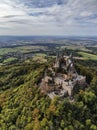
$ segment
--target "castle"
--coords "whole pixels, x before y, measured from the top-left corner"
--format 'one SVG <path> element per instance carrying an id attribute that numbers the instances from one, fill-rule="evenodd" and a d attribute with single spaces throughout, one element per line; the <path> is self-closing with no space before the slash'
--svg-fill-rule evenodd
<path id="1" fill-rule="evenodd" d="M 72 55 L 68 56 L 65 56 L 61 54 L 60 56 L 59 52 L 56 57 L 56 59 L 52 67 L 46 69 L 45 74 L 44 72 L 44 77 L 43 77 L 41 82 L 40 85 L 41 90 L 44 92 L 52 99 L 55 97 L 68 97 L 72 99 L 76 90 L 79 91 L 80 89 L 84 89 L 86 85 L 86 77 L 78 74 L 75 68 L 75 67 Z"/>

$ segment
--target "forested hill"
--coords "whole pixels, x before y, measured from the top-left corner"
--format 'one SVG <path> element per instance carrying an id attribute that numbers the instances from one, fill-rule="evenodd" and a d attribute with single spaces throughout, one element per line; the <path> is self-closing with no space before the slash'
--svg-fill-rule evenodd
<path id="1" fill-rule="evenodd" d="M 61 101 L 58 99 L 51 100 L 39 90 L 39 88 L 37 85 L 43 75 L 43 73 L 45 69 L 48 64 L 47 63 L 25 62 L 23 63 L 18 63 L 14 65 L 4 66 L 0 67 L 0 130 L 79 130 L 97 130 L 97 68 L 91 67 L 85 67 L 82 65 L 78 65 L 77 68 L 80 73 L 84 73 L 84 75 L 87 75 L 87 80 L 91 80 L 90 85 L 86 89 L 85 91 L 81 91 L 77 94 L 75 96 L 75 101 L 71 103 L 68 99 L 64 99 Z"/>

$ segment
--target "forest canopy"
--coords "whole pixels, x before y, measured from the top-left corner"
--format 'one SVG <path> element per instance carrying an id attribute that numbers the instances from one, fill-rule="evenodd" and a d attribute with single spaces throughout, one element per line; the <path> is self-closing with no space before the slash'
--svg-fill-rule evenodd
<path id="1" fill-rule="evenodd" d="M 85 60 L 84 63 L 86 66 L 83 65 L 83 62 L 80 61 L 76 63 L 76 68 L 79 73 L 87 76 L 88 87 L 84 90 L 79 91 L 79 93 L 75 94 L 74 100 L 76 101 L 72 102 L 70 102 L 67 97 L 60 101 L 60 99 L 56 98 L 52 100 L 46 95 L 42 93 L 37 85 L 39 81 L 43 75 L 45 69 L 49 64 L 50 66 L 51 60 L 48 64 L 46 63 L 28 62 L 30 63 L 18 63 L 14 65 L 4 66 L 0 67 L 0 130 L 56 130 L 89 130 L 97 130 L 97 67 L 95 66 L 89 67 L 89 64 L 85 63 Z"/>

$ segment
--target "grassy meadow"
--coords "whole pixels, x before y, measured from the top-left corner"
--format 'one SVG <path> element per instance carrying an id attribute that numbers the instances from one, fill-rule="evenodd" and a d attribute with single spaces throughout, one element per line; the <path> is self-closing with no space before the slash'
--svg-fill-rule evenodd
<path id="1" fill-rule="evenodd" d="M 78 52 L 78 54 L 80 54 L 83 58 L 85 60 L 97 60 L 97 55 L 92 54 L 85 52 Z"/>

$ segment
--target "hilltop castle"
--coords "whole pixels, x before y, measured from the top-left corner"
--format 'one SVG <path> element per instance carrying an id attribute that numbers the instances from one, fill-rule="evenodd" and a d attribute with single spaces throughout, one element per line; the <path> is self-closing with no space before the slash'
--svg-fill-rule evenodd
<path id="1" fill-rule="evenodd" d="M 78 74 L 75 68 L 75 66 L 73 60 L 72 54 L 69 56 L 64 56 L 62 53 L 60 56 L 59 52 L 56 57 L 56 59 L 52 67 L 49 68 L 45 71 L 44 76 L 40 84 L 41 90 L 47 94 L 48 94 L 48 96 L 52 99 L 57 96 L 58 97 L 68 97 L 73 98 L 74 95 L 76 91 L 79 91 L 80 89 L 84 89 L 84 88 L 86 85 L 86 77 Z"/>

